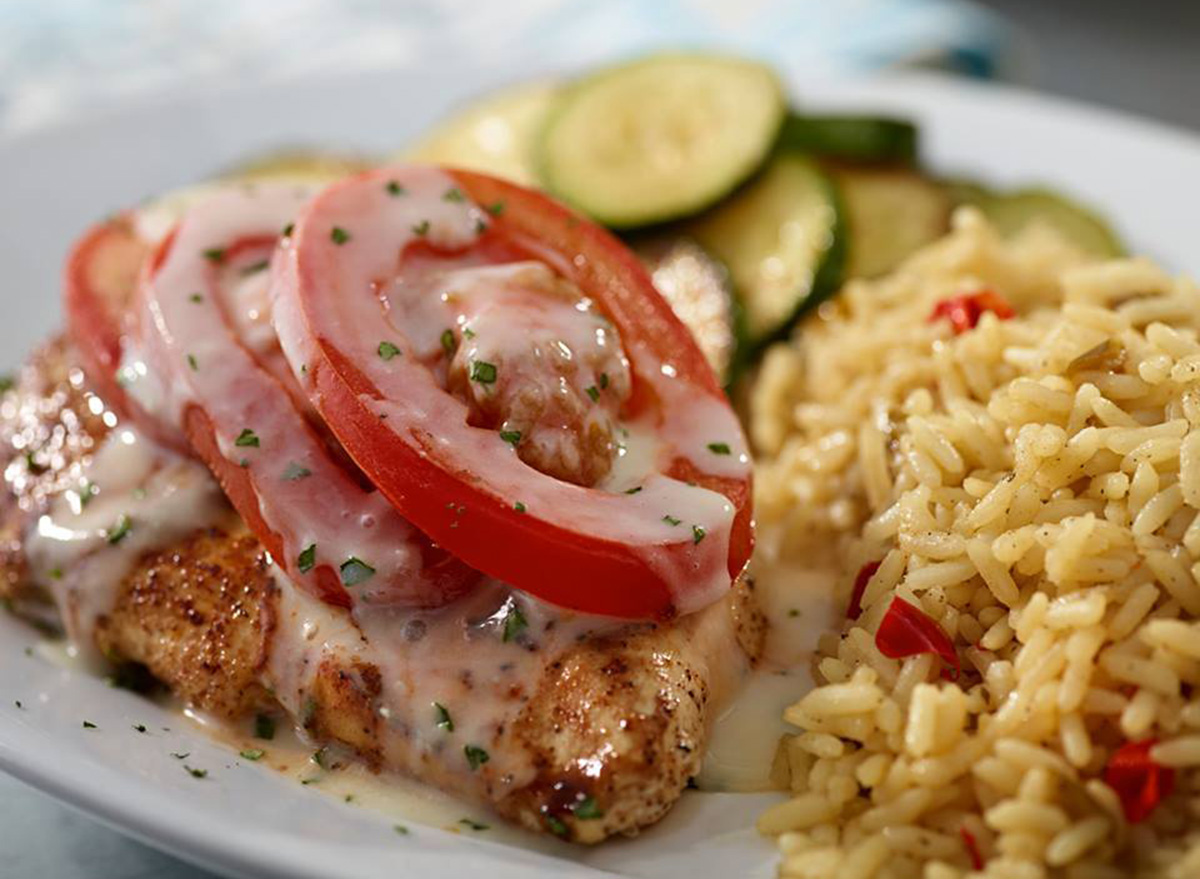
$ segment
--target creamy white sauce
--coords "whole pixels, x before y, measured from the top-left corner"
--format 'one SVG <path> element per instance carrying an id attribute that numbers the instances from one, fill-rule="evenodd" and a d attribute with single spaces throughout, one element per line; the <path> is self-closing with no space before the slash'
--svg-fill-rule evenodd
<path id="1" fill-rule="evenodd" d="M 166 547 L 199 529 L 218 522 L 229 513 L 223 494 L 204 467 L 155 445 L 130 427 L 115 428 L 93 455 L 78 486 L 55 498 L 27 532 L 24 545 L 32 580 L 50 591 L 59 607 L 69 636 L 84 651 L 90 651 L 96 621 L 113 608 L 120 585 L 142 554 Z"/>

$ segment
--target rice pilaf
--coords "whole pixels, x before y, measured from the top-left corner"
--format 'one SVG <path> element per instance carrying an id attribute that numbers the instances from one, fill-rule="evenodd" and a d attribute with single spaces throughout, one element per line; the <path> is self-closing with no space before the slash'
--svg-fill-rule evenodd
<path id="1" fill-rule="evenodd" d="M 774 770 L 792 796 L 761 816 L 759 830 L 778 837 L 783 876 L 839 879 L 1101 877 L 1200 877 L 1200 529 L 1200 289 L 1138 258 L 1097 263 L 1041 227 L 1005 242 L 971 209 L 956 214 L 953 231 L 882 280 L 852 283 L 766 358 L 751 399 L 751 431 L 759 453 L 756 501 L 763 545 L 758 563 L 828 557 L 839 573 L 839 601 L 850 610 L 842 630 L 822 638 L 815 660 L 817 686 L 784 714 L 797 733 L 783 739 Z M 983 307 L 962 327 L 938 305 L 966 294 L 991 296 L 1012 309 Z"/>

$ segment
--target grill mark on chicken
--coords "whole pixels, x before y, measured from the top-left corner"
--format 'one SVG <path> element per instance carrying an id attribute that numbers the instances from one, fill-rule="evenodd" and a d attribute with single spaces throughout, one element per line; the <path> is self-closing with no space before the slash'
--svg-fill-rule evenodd
<path id="1" fill-rule="evenodd" d="M 713 709 L 737 677 L 743 658 L 759 656 L 766 627 L 750 582 L 743 579 L 725 601 L 669 624 L 634 625 L 583 639 L 545 663 L 539 679 L 517 683 L 498 696 L 520 708 L 510 723 L 498 723 L 487 746 L 494 758 L 478 773 L 464 771 L 453 748 L 418 751 L 404 729 L 385 722 L 381 706 L 386 684 L 366 645 L 362 656 L 323 653 L 299 721 L 316 743 L 342 743 L 374 770 L 403 769 L 427 783 L 491 805 L 499 813 L 532 830 L 555 832 L 577 842 L 595 843 L 615 834 L 633 834 L 663 817 L 699 768 Z M 229 528 L 207 528 L 162 551 L 146 554 L 122 584 L 114 608 L 100 619 L 94 634 L 97 645 L 113 660 L 140 662 L 187 704 L 231 720 L 278 705 L 264 683 L 263 672 L 282 639 L 303 637 L 280 626 L 280 593 L 258 541 L 234 520 Z M 31 599 L 19 537 L 51 496 L 77 484 L 84 464 L 115 421 L 88 390 L 67 343 L 56 339 L 34 355 L 0 406 L 0 448 L 7 489 L 0 500 L 0 597 Z M 514 768 L 504 764 L 504 754 L 516 754 L 534 770 L 532 780 L 514 787 Z M 24 451 L 35 447 L 36 472 L 22 472 Z M 464 684 L 472 684 L 471 669 L 463 668 Z"/>

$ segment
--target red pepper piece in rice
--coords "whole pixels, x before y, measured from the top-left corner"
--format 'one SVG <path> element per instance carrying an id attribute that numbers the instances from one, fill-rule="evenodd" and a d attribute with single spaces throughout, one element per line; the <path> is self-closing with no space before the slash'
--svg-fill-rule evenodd
<path id="1" fill-rule="evenodd" d="M 948 319 L 956 336 L 974 328 L 985 311 L 992 311 L 1000 320 L 1007 320 L 1015 316 L 1015 312 L 1011 305 L 1001 296 L 990 290 L 985 290 L 974 293 L 952 297 L 939 301 L 928 319 L 931 323 L 942 318 Z"/>
<path id="2" fill-rule="evenodd" d="M 1110 758 L 1104 772 L 1104 781 L 1118 794 L 1126 819 L 1131 823 L 1138 823 L 1146 819 L 1160 802 L 1173 792 L 1176 774 L 1172 768 L 1161 766 L 1151 758 L 1150 751 L 1157 742 L 1154 738 L 1136 742 L 1125 742 Z"/>
<path id="3" fill-rule="evenodd" d="M 895 597 L 889 607 L 876 633 L 875 644 L 880 653 L 889 658 L 899 659 L 926 653 L 934 654 L 943 659 L 952 670 L 952 677 L 956 678 L 961 671 L 961 663 L 950 639 L 935 621 L 917 607 L 900 597 Z"/>
<path id="4" fill-rule="evenodd" d="M 862 601 L 868 582 L 880 567 L 882 561 L 875 561 L 864 564 L 856 576 L 850 600 L 847 609 L 847 617 L 851 620 L 857 620 L 862 612 Z"/>
<path id="5" fill-rule="evenodd" d="M 973 871 L 982 871 L 985 863 L 979 848 L 977 840 L 973 833 L 963 825 L 959 829 L 959 834 L 962 839 L 970 860 Z"/>

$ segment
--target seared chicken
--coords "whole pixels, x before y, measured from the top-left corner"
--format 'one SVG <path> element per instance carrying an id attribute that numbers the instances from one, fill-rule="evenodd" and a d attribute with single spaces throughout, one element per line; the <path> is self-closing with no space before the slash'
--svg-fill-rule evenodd
<path id="1" fill-rule="evenodd" d="M 341 743 L 378 771 L 399 771 L 490 806 L 523 826 L 587 843 L 636 832 L 662 818 L 699 768 L 713 714 L 761 647 L 764 627 L 749 581 L 740 581 L 728 599 L 668 624 L 616 624 L 562 614 L 494 584 L 442 611 L 405 615 L 383 612 L 359 618 L 305 596 L 278 573 L 256 540 L 228 510 L 214 520 L 198 521 L 193 532 L 138 554 L 109 600 L 75 636 L 92 642 L 110 661 L 141 663 L 186 703 L 232 720 L 263 710 L 287 710 L 314 743 Z M 48 598 L 30 573 L 28 538 L 47 509 L 67 492 L 78 491 L 87 463 L 117 425 L 116 416 L 90 391 L 68 342 L 56 340 L 34 355 L 0 409 L 0 444 L 6 487 L 0 502 L 0 595 L 33 610 Z"/>

